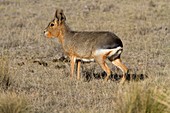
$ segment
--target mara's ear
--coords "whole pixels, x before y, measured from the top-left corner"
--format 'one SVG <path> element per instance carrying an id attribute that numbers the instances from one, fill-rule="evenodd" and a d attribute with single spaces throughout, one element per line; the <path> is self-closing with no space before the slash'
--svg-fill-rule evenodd
<path id="1" fill-rule="evenodd" d="M 59 22 L 60 23 L 65 21 L 66 19 L 65 15 L 64 14 L 62 9 L 57 9 L 55 13 L 55 17 Z"/>

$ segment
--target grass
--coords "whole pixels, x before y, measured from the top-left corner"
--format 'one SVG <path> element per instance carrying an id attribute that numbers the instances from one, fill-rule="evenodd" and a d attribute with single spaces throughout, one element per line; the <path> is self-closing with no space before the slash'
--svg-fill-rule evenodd
<path id="1" fill-rule="evenodd" d="M 22 96 L 21 95 L 19 96 L 14 93 L 2 93 L 1 91 L 0 98 L 0 112 L 3 113 L 28 113 L 30 112 L 29 108 L 30 109 L 28 105 L 28 101 Z"/>
<path id="2" fill-rule="evenodd" d="M 1 88 L 4 88 L 2 89 L 7 90 L 10 85 L 10 80 L 9 69 L 8 58 L 6 57 L 0 57 L 0 84 Z"/>
<path id="3" fill-rule="evenodd" d="M 124 0 L 120 1 L 112 0 L 103 1 L 79 0 L 57 0 L 44 0 L 1 0 L 0 3 L 0 34 L 1 32 L 0 41 L 0 110 L 6 112 L 18 111 L 18 113 L 22 112 L 43 113 L 73 112 L 77 113 L 81 112 L 86 113 L 170 113 L 170 91 L 169 86 L 170 74 L 170 24 L 169 20 L 170 16 L 170 4 L 169 0 L 143 0 L 139 1 L 133 0 Z M 119 84 L 113 77 L 119 78 L 120 71 L 112 65 L 108 63 L 112 70 L 114 75 L 110 81 L 103 84 L 103 72 L 99 66 L 95 63 L 83 64 L 81 68 L 81 73 L 82 77 L 80 81 L 77 81 L 75 75 L 73 80 L 69 80 L 69 73 L 70 71 L 69 62 L 63 58 L 64 52 L 56 39 L 48 39 L 44 37 L 43 30 L 53 18 L 56 8 L 60 8 L 64 9 L 68 24 L 73 30 L 84 31 L 112 31 L 121 38 L 124 44 L 124 51 L 122 55 L 122 61 L 130 70 L 130 75 L 133 75 L 134 80 L 129 81 L 123 85 Z M 141 79 L 142 75 L 145 77 Z"/>
<path id="4" fill-rule="evenodd" d="M 142 85 L 144 83 L 130 83 L 127 89 L 128 90 L 123 92 L 120 89 L 117 96 L 119 97 L 117 101 L 116 102 L 115 106 L 117 106 L 116 111 L 118 113 L 168 113 L 169 107 L 169 103 L 167 104 L 161 102 L 168 102 L 168 96 L 164 96 L 162 93 L 164 92 L 160 89 L 151 87 L 152 88 L 146 88 L 146 86 Z M 120 94 L 121 93 L 123 94 Z"/>

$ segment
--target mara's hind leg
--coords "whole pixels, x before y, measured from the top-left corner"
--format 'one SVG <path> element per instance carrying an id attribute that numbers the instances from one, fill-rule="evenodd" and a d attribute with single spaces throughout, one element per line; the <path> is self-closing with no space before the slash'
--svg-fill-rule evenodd
<path id="1" fill-rule="evenodd" d="M 105 79 L 106 82 L 111 74 L 111 71 L 109 67 L 107 65 L 105 61 L 106 60 L 106 56 L 104 55 L 99 55 L 101 56 L 96 56 L 95 59 L 97 62 L 101 67 L 107 74 L 106 78 Z"/>
<path id="2" fill-rule="evenodd" d="M 80 78 L 80 67 L 81 61 L 79 59 L 77 62 L 77 80 L 81 79 Z"/>
<path id="3" fill-rule="evenodd" d="M 121 81 L 120 82 L 120 83 L 124 83 L 126 79 L 126 75 L 128 71 L 127 67 L 123 64 L 122 63 L 120 58 L 118 58 L 116 59 L 112 61 L 111 61 L 114 65 L 120 69 L 121 69 L 122 73 L 123 71 L 123 76 Z"/>

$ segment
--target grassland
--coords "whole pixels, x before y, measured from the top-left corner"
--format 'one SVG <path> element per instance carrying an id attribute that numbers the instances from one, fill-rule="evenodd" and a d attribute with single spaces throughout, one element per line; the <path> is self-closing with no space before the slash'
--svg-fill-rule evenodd
<path id="1" fill-rule="evenodd" d="M 35 113 L 92 113 L 170 113 L 170 26 L 170 4 L 169 0 L 84 0 L 0 0 L 0 54 L 0 113 L 24 113 L 28 112 Z M 130 70 L 130 74 L 139 77 L 143 75 L 144 79 L 135 79 L 122 85 L 115 80 L 111 80 L 103 84 L 103 80 L 100 76 L 103 71 L 101 69 L 96 63 L 84 64 L 81 69 L 81 73 L 82 77 L 80 81 L 77 81 L 75 75 L 73 80 L 69 80 L 69 62 L 61 59 L 64 54 L 62 48 L 56 39 L 48 39 L 44 37 L 43 30 L 53 18 L 56 8 L 62 8 L 65 12 L 69 26 L 74 30 L 83 31 L 111 31 L 118 35 L 122 40 L 124 44 L 124 51 L 122 55 L 122 59 L 124 63 Z M 122 73 L 112 65 L 109 64 L 113 71 L 114 75 L 119 75 Z"/>

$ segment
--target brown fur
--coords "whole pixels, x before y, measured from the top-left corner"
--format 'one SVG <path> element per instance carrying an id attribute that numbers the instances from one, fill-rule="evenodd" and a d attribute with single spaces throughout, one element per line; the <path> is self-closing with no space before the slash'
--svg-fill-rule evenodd
<path id="1" fill-rule="evenodd" d="M 81 32 L 73 31 L 67 26 L 66 21 L 65 23 L 66 18 L 63 12 L 63 10 L 56 10 L 55 16 L 53 20 L 51 21 L 47 27 L 44 32 L 47 37 L 50 38 L 54 37 L 58 38 L 66 54 L 70 57 L 71 69 L 71 78 L 73 77 L 74 71 L 74 67 L 76 59 L 94 59 L 101 67 L 107 74 L 106 80 L 108 80 L 109 76 L 110 76 L 111 72 L 110 68 L 107 65 L 105 61 L 108 58 L 115 65 L 123 71 L 123 77 L 122 81 L 124 82 L 125 78 L 126 78 L 125 74 L 127 73 L 127 69 L 126 66 L 121 63 L 120 56 L 122 51 L 123 45 L 121 41 L 114 33 L 108 32 Z M 80 61 L 78 61 L 77 72 L 77 79 L 79 79 L 80 74 Z M 118 48 L 118 47 L 122 49 L 117 50 L 113 55 L 111 53 Z"/>

